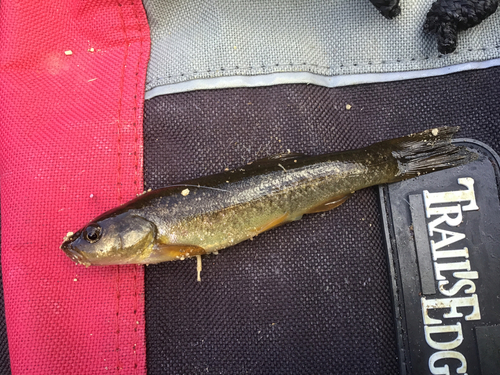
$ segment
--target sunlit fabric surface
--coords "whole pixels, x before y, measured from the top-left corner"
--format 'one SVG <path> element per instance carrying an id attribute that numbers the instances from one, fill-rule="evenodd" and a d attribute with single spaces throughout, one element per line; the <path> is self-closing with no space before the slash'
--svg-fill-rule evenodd
<path id="1" fill-rule="evenodd" d="M 312 73 L 312 76 L 284 75 L 278 83 L 313 83 L 327 86 L 353 84 L 348 80 L 337 81 L 317 80 L 314 76 L 331 77 L 370 73 L 404 72 L 445 67 L 458 64 L 496 59 L 500 58 L 500 13 L 495 13 L 479 25 L 460 34 L 458 47 L 453 54 L 442 55 L 438 52 L 436 37 L 422 32 L 426 16 L 434 0 L 401 0 L 401 14 L 391 20 L 384 18 L 368 0 L 342 1 L 329 0 L 272 2 L 264 1 L 243 2 L 235 0 L 212 2 L 194 0 L 175 2 L 147 0 L 145 5 L 151 29 L 152 48 L 146 84 L 149 96 L 205 88 L 266 85 L 277 84 L 268 75 L 272 73 Z M 261 77 L 259 81 L 232 83 L 226 79 L 240 77 Z M 187 83 L 202 80 L 194 87 Z M 446 69 L 433 74 L 447 74 Z M 373 81 L 374 77 L 367 77 L 366 82 Z M 393 76 L 384 80 L 394 80 Z M 474 69 L 466 66 L 462 69 Z"/>

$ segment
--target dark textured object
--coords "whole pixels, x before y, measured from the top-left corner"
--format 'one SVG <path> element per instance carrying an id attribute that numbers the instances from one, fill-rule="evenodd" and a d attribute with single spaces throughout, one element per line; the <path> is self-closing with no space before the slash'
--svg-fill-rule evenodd
<path id="1" fill-rule="evenodd" d="M 371 3 L 380 11 L 383 16 L 389 19 L 391 19 L 399 15 L 401 11 L 400 7 L 399 6 L 399 0 L 370 0 Z"/>
<path id="2" fill-rule="evenodd" d="M 439 52 L 445 54 L 453 52 L 457 48 L 458 33 L 479 24 L 489 16 L 495 12 L 498 6 L 498 0 L 438 0 L 432 4 L 430 11 L 428 12 L 426 21 L 424 25 L 424 31 L 430 33 L 437 34 L 438 48 Z"/>
<path id="3" fill-rule="evenodd" d="M 7 375 L 11 374 L 10 363 L 9 349 L 8 344 L 6 323 L 5 314 L 3 287 L 0 290 L 0 374 Z M 1 261 L 0 264 L 0 282 L 3 286 L 3 279 L 1 269 Z M 1 247 L 1 223 L 0 225 L 0 249 Z"/>
<path id="4" fill-rule="evenodd" d="M 433 3 L 431 8 L 427 15 L 426 21 L 424 25 L 424 31 L 428 33 L 432 33 L 437 35 L 438 43 L 438 51 L 443 54 L 451 53 L 456 50 L 458 38 L 458 32 L 466 30 L 479 24 L 489 16 L 495 12 L 498 6 L 498 0 L 438 0 Z M 369 0 L 386 18 L 391 19 L 400 14 L 399 0 Z"/>
<path id="5" fill-rule="evenodd" d="M 399 373 L 386 258 L 383 242 L 377 191 L 373 188 L 360 191 L 335 211 L 306 217 L 300 222 L 288 224 L 203 260 L 203 281 L 197 284 L 195 260 L 146 266 L 146 321 L 148 373 L 267 374 L 374 374 L 395 375 Z M 424 79 L 330 89 L 311 85 L 286 85 L 267 87 L 201 91 L 156 97 L 145 102 L 144 176 L 147 189 L 241 165 L 255 158 L 290 150 L 312 154 L 364 146 L 371 142 L 443 125 L 461 125 L 459 137 L 474 137 L 500 151 L 500 137 L 497 131 L 500 114 L 500 67 Z"/>

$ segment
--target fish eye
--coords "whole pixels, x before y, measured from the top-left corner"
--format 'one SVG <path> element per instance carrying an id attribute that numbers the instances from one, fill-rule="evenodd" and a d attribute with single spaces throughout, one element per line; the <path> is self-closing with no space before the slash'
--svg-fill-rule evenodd
<path id="1" fill-rule="evenodd" d="M 90 224 L 83 232 L 83 236 L 86 241 L 90 243 L 94 243 L 98 241 L 101 237 L 102 231 L 101 227 L 97 224 Z"/>

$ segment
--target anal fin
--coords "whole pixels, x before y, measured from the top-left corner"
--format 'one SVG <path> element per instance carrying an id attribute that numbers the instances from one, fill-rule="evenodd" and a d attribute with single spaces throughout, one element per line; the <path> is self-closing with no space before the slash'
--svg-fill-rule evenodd
<path id="1" fill-rule="evenodd" d="M 342 204 L 354 194 L 351 193 L 343 196 L 339 196 L 332 198 L 332 199 L 311 208 L 304 212 L 306 214 L 316 213 L 328 211 L 341 205 Z"/>
<path id="2" fill-rule="evenodd" d="M 286 222 L 290 214 L 286 213 L 282 215 L 255 229 L 254 235 L 256 235 L 276 227 Z"/>

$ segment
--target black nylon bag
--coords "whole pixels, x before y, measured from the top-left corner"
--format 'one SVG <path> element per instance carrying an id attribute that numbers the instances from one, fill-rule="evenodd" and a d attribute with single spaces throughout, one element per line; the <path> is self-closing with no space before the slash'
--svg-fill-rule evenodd
<path id="1" fill-rule="evenodd" d="M 278 374 L 399 374 L 390 287 L 377 191 L 374 187 L 358 192 L 343 205 L 330 212 L 305 216 L 301 221 L 289 224 L 203 259 L 202 283 L 197 283 L 195 261 L 191 260 L 149 266 L 146 270 L 147 363 L 149 373 Z M 192 92 L 156 97 L 145 102 L 145 188 L 156 188 L 241 165 L 257 158 L 290 151 L 313 155 L 362 147 L 381 140 L 440 126 L 461 126 L 459 136 L 475 138 L 500 151 L 498 133 L 500 67 L 424 79 L 330 89 L 306 85 L 291 85 Z"/>

